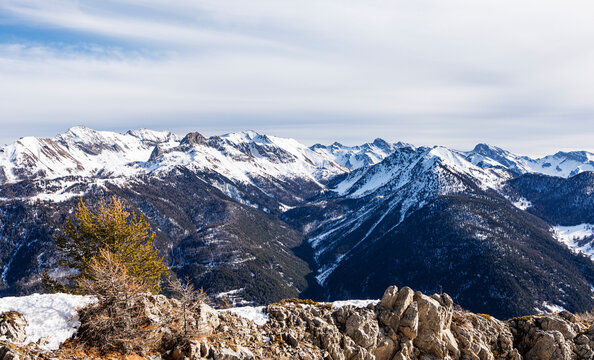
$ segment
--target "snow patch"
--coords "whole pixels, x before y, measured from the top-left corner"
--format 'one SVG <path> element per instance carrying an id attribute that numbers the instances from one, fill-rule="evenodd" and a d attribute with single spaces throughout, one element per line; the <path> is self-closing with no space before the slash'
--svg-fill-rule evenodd
<path id="1" fill-rule="evenodd" d="M 352 306 L 356 308 L 364 308 L 371 304 L 373 305 L 377 305 L 380 301 L 381 300 L 371 299 L 368 299 L 364 300 L 353 300 L 335 301 L 331 303 L 334 308 L 338 308 L 346 306 Z"/>
<path id="2" fill-rule="evenodd" d="M 264 306 L 247 306 L 243 307 L 238 307 L 227 309 L 219 310 L 217 311 L 224 312 L 230 312 L 248 320 L 253 321 L 256 325 L 261 326 L 265 324 L 269 321 L 269 315 L 264 312 Z M 320 303 L 323 304 L 331 304 L 333 308 L 338 308 L 346 306 L 353 306 L 357 308 L 362 308 L 366 307 L 371 304 L 375 305 L 379 303 L 380 300 L 370 299 L 372 300 L 350 300 L 338 301 L 327 303 Z M 304 306 L 311 306 L 309 305 L 301 305 Z"/>
<path id="3" fill-rule="evenodd" d="M 225 312 L 230 312 L 248 320 L 252 321 L 258 325 L 261 326 L 268 322 L 269 318 L 268 314 L 263 312 L 264 306 L 255 307 L 249 306 L 239 307 L 221 310 L 218 311 Z"/>
<path id="4" fill-rule="evenodd" d="M 33 294 L 33 295 L 18 297 L 8 297 L 0 298 L 0 313 L 10 311 L 15 311 L 24 315 L 28 324 L 26 329 L 27 337 L 25 344 L 37 342 L 40 338 L 49 338 L 48 344 L 40 348 L 46 350 L 53 350 L 58 349 L 60 345 L 74 334 L 80 325 L 78 318 L 77 309 L 85 306 L 96 301 L 95 297 L 64 294 Z"/>
<path id="5" fill-rule="evenodd" d="M 526 210 L 531 207 L 532 207 L 532 203 L 528 200 L 522 197 L 519 200 L 512 202 L 513 205 L 518 208 L 522 210 Z"/>
<path id="6" fill-rule="evenodd" d="M 585 238 L 594 236 L 594 224 L 581 224 L 573 226 L 554 226 L 553 229 L 555 237 L 575 252 L 580 252 L 588 256 L 594 261 L 594 249 L 592 246 L 592 242 L 588 242 L 580 244 L 580 240 L 584 240 Z"/>
<path id="7" fill-rule="evenodd" d="M 563 307 L 559 305 L 553 304 L 547 302 L 543 302 L 542 305 L 546 310 L 548 312 L 552 312 L 550 313 L 556 312 L 554 313 L 563 311 L 567 310 Z"/>

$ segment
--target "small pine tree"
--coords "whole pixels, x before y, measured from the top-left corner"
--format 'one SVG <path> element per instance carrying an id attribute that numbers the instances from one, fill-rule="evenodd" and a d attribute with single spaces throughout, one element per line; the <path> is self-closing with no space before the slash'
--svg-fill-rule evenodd
<path id="1" fill-rule="evenodd" d="M 185 277 L 184 283 L 177 278 L 169 282 L 169 286 L 174 298 L 177 298 L 182 306 L 183 334 L 184 336 L 188 336 L 193 333 L 188 325 L 189 314 L 195 312 L 205 301 L 207 297 L 205 292 L 201 289 L 196 289 L 190 281 L 189 277 Z"/>
<path id="2" fill-rule="evenodd" d="M 47 274 L 43 275 L 42 279 L 47 288 L 54 291 L 64 291 L 75 292 L 80 291 L 79 283 L 81 279 L 92 278 L 90 267 L 94 259 L 104 250 L 109 251 L 119 263 L 125 266 L 130 275 L 148 286 L 149 290 L 154 293 L 159 292 L 161 279 L 169 270 L 154 245 L 155 234 L 150 231 L 150 225 L 142 215 L 127 211 L 122 201 L 116 197 L 112 197 L 109 202 L 101 201 L 95 209 L 89 209 L 81 198 L 75 211 L 74 222 L 69 217 L 56 239 L 58 251 L 64 256 L 59 264 L 75 270 L 77 274 L 67 279 L 66 285 L 50 278 Z"/>

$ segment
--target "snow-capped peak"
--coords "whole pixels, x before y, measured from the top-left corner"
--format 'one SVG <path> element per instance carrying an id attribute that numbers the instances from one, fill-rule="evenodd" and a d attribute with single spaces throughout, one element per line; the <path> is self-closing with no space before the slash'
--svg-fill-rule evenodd
<path id="1" fill-rule="evenodd" d="M 293 139 L 265 135 L 252 131 L 245 131 L 217 136 L 213 136 L 207 139 L 198 133 L 191 133 L 182 139 L 180 147 L 170 149 L 162 153 L 158 159 L 152 158 L 151 168 L 158 172 L 168 171 L 174 167 L 179 165 L 197 170 L 213 169 L 230 179 L 251 183 L 254 177 L 274 177 L 279 179 L 300 177 L 314 182 L 348 171 L 332 160 L 319 154 Z"/>
<path id="2" fill-rule="evenodd" d="M 594 154 L 584 151 L 562 152 L 557 152 L 556 154 L 534 159 L 526 156 L 518 156 L 500 148 L 483 144 L 479 144 L 471 151 L 464 153 L 465 157 L 474 164 L 483 168 L 492 168 L 496 167 L 508 169 L 516 174 L 535 173 L 566 178 L 585 171 L 594 171 Z"/>
<path id="3" fill-rule="evenodd" d="M 343 166 L 351 170 L 355 170 L 360 168 L 377 164 L 390 155 L 398 148 L 407 147 L 414 148 L 410 145 L 399 142 L 392 145 L 379 137 L 372 142 L 356 146 L 346 146 L 338 142 L 335 142 L 328 146 L 320 144 L 316 144 L 310 147 L 310 149 L 324 156 L 331 158 Z"/>
<path id="4" fill-rule="evenodd" d="M 126 135 L 130 135 L 135 137 L 139 139 L 144 142 L 149 142 L 158 143 L 167 142 L 172 140 L 175 141 L 179 141 L 179 137 L 171 132 L 169 131 L 157 131 L 144 128 L 134 130 L 130 130 L 126 132 Z"/>
<path id="5" fill-rule="evenodd" d="M 148 130 L 132 130 L 124 134 L 106 131 L 97 131 L 84 126 L 75 126 L 52 139 L 25 137 L 3 148 L 0 154 L 0 184 L 33 178 L 43 178 L 47 179 L 63 177 L 72 175 L 81 176 L 93 176 L 100 170 L 117 171 L 121 172 L 125 165 L 130 163 L 147 161 L 156 144 L 177 144 L 176 136 L 167 132 L 159 132 Z"/>
<path id="6" fill-rule="evenodd" d="M 247 130 L 245 131 L 229 133 L 220 136 L 221 138 L 233 143 L 237 144 L 249 142 L 260 142 L 266 139 L 266 135 L 262 135 L 252 130 Z"/>

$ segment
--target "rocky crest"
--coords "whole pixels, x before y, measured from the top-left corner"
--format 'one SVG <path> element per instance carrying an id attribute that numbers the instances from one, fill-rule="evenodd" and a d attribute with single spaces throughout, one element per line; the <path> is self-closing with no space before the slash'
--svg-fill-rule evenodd
<path id="1" fill-rule="evenodd" d="M 148 358 L 172 360 L 312 359 L 345 360 L 467 359 L 486 360 L 577 360 L 594 358 L 594 326 L 591 320 L 565 311 L 514 318 L 504 322 L 485 314 L 475 314 L 455 307 L 449 294 L 424 295 L 407 287 L 400 289 L 392 285 L 385 292 L 380 302 L 362 308 L 351 305 L 334 308 L 332 304 L 301 300 L 287 300 L 263 308 L 269 319 L 264 325 L 258 325 L 231 312 L 215 310 L 203 304 L 189 320 L 199 323 L 203 333 L 175 343 L 165 340 L 162 355 L 144 355 Z M 80 348 L 73 352 L 77 342 L 76 337 L 55 353 L 42 353 L 33 345 L 20 348 L 8 343 L 0 342 L 0 360 L 7 360 L 37 357 L 66 359 L 81 358 Z M 181 305 L 176 300 L 151 295 L 145 303 L 146 316 L 166 334 L 171 330 L 163 321 L 167 314 Z M 7 328 L 24 328 L 23 322 L 13 321 Z"/>
<path id="2" fill-rule="evenodd" d="M 428 296 L 407 287 L 398 290 L 394 285 L 386 290 L 380 304 L 359 308 L 349 305 L 338 308 L 319 303 L 305 304 L 287 302 L 266 306 L 265 311 L 269 316 L 269 320 L 262 328 L 228 313 L 219 314 L 220 325 L 212 336 L 205 339 L 219 339 L 213 343 L 203 342 L 200 356 L 218 359 L 358 359 L 365 360 L 446 359 L 508 360 L 575 359 L 592 359 L 594 355 L 594 326 L 575 315 L 565 311 L 554 314 L 543 314 L 511 319 L 505 322 L 496 319 L 486 314 L 476 314 L 454 308 L 453 300 L 446 294 L 436 294 Z M 235 350 L 226 350 L 225 344 L 233 344 Z M 184 353 L 184 357 L 191 357 L 192 353 Z"/>

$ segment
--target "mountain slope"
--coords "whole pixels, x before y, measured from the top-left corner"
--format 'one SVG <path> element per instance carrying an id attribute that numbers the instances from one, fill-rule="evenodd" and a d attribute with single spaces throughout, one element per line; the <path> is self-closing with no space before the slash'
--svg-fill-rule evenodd
<path id="1" fill-rule="evenodd" d="M 543 309 L 545 303 L 573 309 L 590 309 L 594 304 L 590 285 L 594 279 L 594 267 L 589 259 L 572 254 L 552 237 L 545 223 L 506 204 L 482 199 L 457 195 L 440 197 L 414 213 L 392 231 L 376 231 L 373 243 L 363 244 L 353 250 L 325 279 L 323 296 L 337 298 L 369 296 L 380 295 L 385 284 L 412 284 L 425 291 L 445 291 L 451 293 L 456 302 L 469 309 L 480 309 L 503 319 L 521 313 L 531 313 L 538 309 Z M 387 223 L 379 226 L 386 228 L 392 224 Z"/>
<path id="2" fill-rule="evenodd" d="M 319 269 L 315 278 L 320 286 L 308 295 L 325 299 L 377 296 L 388 284 L 413 285 L 425 291 L 437 291 L 442 287 L 465 307 L 506 317 L 537 310 L 546 302 L 569 308 L 586 310 L 594 306 L 591 284 L 594 279 L 594 267 L 589 259 L 573 253 L 557 241 L 549 225 L 544 221 L 517 208 L 506 196 L 514 176 L 512 170 L 496 167 L 482 167 L 467 161 L 463 154 L 438 147 L 433 148 L 402 148 L 375 166 L 354 171 L 332 184 L 334 188 L 314 203 L 286 212 L 283 218 L 307 234 Z M 583 181 L 568 190 L 575 193 L 578 188 L 586 192 Z M 509 302 L 517 296 L 526 300 Z M 574 183 L 574 178 L 559 180 Z M 589 177 L 592 173 L 584 173 L 579 177 Z"/>
<path id="3" fill-rule="evenodd" d="M 552 304 L 583 312 L 592 306 L 592 261 L 578 253 L 591 251 L 591 238 L 568 241 L 571 226 L 594 224 L 592 154 L 585 152 L 560 153 L 535 160 L 480 143 L 469 153 L 440 147 L 417 147 L 400 143 L 390 144 L 380 139 L 359 146 L 323 145 L 306 146 L 292 140 L 245 131 L 207 138 L 196 132 L 180 137 L 168 132 L 137 130 L 121 134 L 76 127 L 52 139 L 25 138 L 0 150 L 0 294 L 24 293 L 40 289 L 38 277 L 42 270 L 60 277 L 65 269 L 58 268 L 53 236 L 80 196 L 91 204 L 105 196 L 118 195 L 149 219 L 157 234 L 157 246 L 178 276 L 188 275 L 211 294 L 231 293 L 236 300 L 260 303 L 298 295 L 321 298 L 374 297 L 389 284 L 408 285 L 427 291 L 448 290 L 462 304 L 473 310 L 507 316 L 536 311 Z M 512 294 L 522 297 L 523 301 L 509 302 Z"/>
<path id="4" fill-rule="evenodd" d="M 123 187 L 108 183 L 101 187 L 93 185 L 86 189 L 84 199 L 92 205 L 105 196 L 117 195 L 148 218 L 157 234 L 156 244 L 174 271 L 180 276 L 190 275 L 197 286 L 204 287 L 211 294 L 240 289 L 239 298 L 256 303 L 297 296 L 306 288 L 305 275 L 311 271 L 306 262 L 296 256 L 294 249 L 302 243 L 303 237 L 273 216 L 249 206 L 239 204 L 191 172 L 182 171 L 160 178 L 139 178 Z M 37 274 L 42 270 L 50 270 L 50 274 L 59 277 L 62 271 L 56 264 L 57 258 L 53 235 L 76 204 L 76 198 L 59 203 L 45 202 L 31 204 L 23 201 L 13 201 L 0 204 L 0 243 L 2 247 L 0 267 L 4 270 L 0 294 L 10 294 L 41 290 Z"/>

